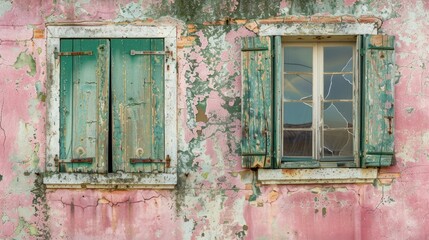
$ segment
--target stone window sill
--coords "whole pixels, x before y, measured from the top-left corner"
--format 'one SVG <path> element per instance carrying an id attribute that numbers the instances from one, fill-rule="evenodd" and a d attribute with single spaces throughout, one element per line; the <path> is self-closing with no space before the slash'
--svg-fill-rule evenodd
<path id="1" fill-rule="evenodd" d="M 119 173 L 98 174 L 82 173 L 45 173 L 43 181 L 47 188 L 56 189 L 79 188 L 92 188 L 115 189 L 173 189 L 177 183 L 177 174 L 173 173 Z"/>
<path id="2" fill-rule="evenodd" d="M 258 169 L 258 180 L 263 184 L 332 184 L 355 183 L 373 183 L 377 178 L 378 168 L 319 168 L 317 169 Z"/>

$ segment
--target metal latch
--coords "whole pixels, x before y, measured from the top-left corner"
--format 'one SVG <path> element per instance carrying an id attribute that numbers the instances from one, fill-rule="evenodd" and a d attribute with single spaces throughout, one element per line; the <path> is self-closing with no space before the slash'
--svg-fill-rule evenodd
<path id="1" fill-rule="evenodd" d="M 89 56 L 93 55 L 93 52 L 91 51 L 86 51 L 70 52 L 58 52 L 57 48 L 55 48 L 54 52 L 54 56 L 56 60 L 59 56 L 80 56 L 85 55 Z"/>
<path id="2" fill-rule="evenodd" d="M 143 158 L 130 158 L 130 162 L 131 164 L 142 163 L 159 163 L 163 161 L 159 159 Z"/>
<path id="3" fill-rule="evenodd" d="M 131 50 L 130 53 L 130 55 L 161 55 L 172 56 L 172 51 L 141 51 Z"/>

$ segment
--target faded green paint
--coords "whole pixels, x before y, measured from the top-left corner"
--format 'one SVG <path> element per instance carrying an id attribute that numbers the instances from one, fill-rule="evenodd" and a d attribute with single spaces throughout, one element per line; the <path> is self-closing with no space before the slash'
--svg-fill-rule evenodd
<path id="1" fill-rule="evenodd" d="M 390 166 L 392 163 L 394 147 L 394 82 L 395 74 L 394 51 L 394 36 L 372 35 L 364 36 L 363 43 L 363 83 L 362 90 L 363 94 L 362 101 L 362 113 L 363 117 L 362 126 L 362 136 L 363 166 Z"/>
<path id="2" fill-rule="evenodd" d="M 149 159 L 162 160 L 165 158 L 164 153 L 164 55 L 141 54 L 131 55 L 131 51 L 164 51 L 164 44 L 162 39 L 112 39 L 112 89 L 113 133 L 112 141 L 113 171 L 142 172 L 163 171 L 163 164 L 147 163 L 130 163 L 130 159 Z"/>
<path id="3" fill-rule="evenodd" d="M 92 163 L 67 163 L 61 164 L 61 170 L 68 172 L 106 172 L 107 166 L 103 163 L 107 161 L 108 153 L 108 108 L 109 92 L 108 85 L 109 63 L 109 53 L 110 49 L 108 40 L 98 39 L 63 39 L 61 42 L 61 52 L 71 52 L 92 51 L 92 55 L 61 56 L 60 83 L 60 151 L 60 159 L 69 162 L 74 159 L 93 158 Z"/>
<path id="4" fill-rule="evenodd" d="M 31 76 L 34 77 L 36 73 L 36 63 L 32 55 L 28 54 L 24 52 L 21 52 L 18 56 L 14 64 L 14 66 L 16 69 L 20 69 L 26 67 L 28 67 L 27 73 Z"/>
<path id="5" fill-rule="evenodd" d="M 269 37 L 251 37 L 242 39 L 242 131 L 241 152 L 243 161 L 242 166 L 248 168 L 254 168 L 271 167 L 272 145 L 272 135 L 273 131 L 272 124 L 272 103 L 273 99 L 272 90 L 272 75 L 271 42 Z"/>

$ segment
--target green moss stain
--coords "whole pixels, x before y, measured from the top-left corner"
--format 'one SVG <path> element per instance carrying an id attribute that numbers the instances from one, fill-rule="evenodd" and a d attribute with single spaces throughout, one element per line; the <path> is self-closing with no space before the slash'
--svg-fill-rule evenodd
<path id="1" fill-rule="evenodd" d="M 37 96 L 37 97 L 41 102 L 45 102 L 46 100 L 46 95 L 44 91 L 43 93 L 43 89 L 42 84 L 40 81 L 37 81 L 35 85 Z"/>
<path id="2" fill-rule="evenodd" d="M 36 236 L 41 239 L 51 239 L 51 237 L 48 225 L 49 216 L 48 212 L 49 208 L 46 197 L 46 187 L 43 183 L 43 175 L 36 175 L 36 178 L 34 182 L 34 187 L 31 191 L 33 195 L 33 199 L 32 204 L 35 209 L 35 216 L 39 217 L 40 219 L 37 225 L 29 229 L 30 235 Z"/>
<path id="3" fill-rule="evenodd" d="M 213 21 L 221 19 L 234 18 L 247 18 L 251 19 L 260 18 L 266 18 L 276 16 L 279 10 L 281 0 L 257 0 L 235 1 L 209 0 L 176 0 L 173 4 L 169 4 L 166 0 L 162 0 L 163 4 L 157 4 L 152 6 L 151 12 L 146 13 L 151 17 L 158 18 L 167 15 L 174 16 L 179 19 L 188 23 L 202 23 L 206 21 Z"/>
<path id="4" fill-rule="evenodd" d="M 1 174 L 0 177 L 0 181 L 2 181 L 3 176 Z"/>
<path id="5" fill-rule="evenodd" d="M 27 66 L 30 69 L 26 72 L 31 76 L 35 76 L 36 72 L 36 63 L 34 59 L 31 55 L 24 52 L 21 52 L 15 62 L 13 66 L 17 69 L 19 69 L 23 68 Z"/>
<path id="6" fill-rule="evenodd" d="M 290 10 L 289 14 L 293 15 L 294 14 L 312 15 L 315 13 L 317 5 L 316 0 L 291 0 L 290 3 Z"/>
<path id="7" fill-rule="evenodd" d="M 327 213 L 327 211 L 326 207 L 323 207 L 322 210 L 322 216 L 325 217 Z"/>

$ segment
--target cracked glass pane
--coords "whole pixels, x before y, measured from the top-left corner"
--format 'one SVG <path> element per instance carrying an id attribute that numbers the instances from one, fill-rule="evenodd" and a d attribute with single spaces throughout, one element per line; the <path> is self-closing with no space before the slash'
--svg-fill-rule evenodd
<path id="1" fill-rule="evenodd" d="M 297 130 L 299 131 L 289 130 L 285 130 L 283 133 L 283 155 L 286 156 L 312 156 L 312 132 L 311 130 L 305 131 Z"/>
<path id="2" fill-rule="evenodd" d="M 323 132 L 324 140 L 323 152 L 325 157 L 346 156 L 353 156 L 353 138 L 352 129 L 342 129 L 340 130 L 328 130 Z"/>
<path id="3" fill-rule="evenodd" d="M 285 79 L 284 84 L 284 99 L 289 100 L 311 100 L 312 98 L 312 90 L 313 86 L 312 79 L 312 75 L 310 74 L 285 74 L 284 79 Z"/>
<path id="4" fill-rule="evenodd" d="M 283 120 L 284 126 L 284 128 L 311 128 L 312 126 L 312 107 L 311 103 L 297 102 L 286 102 L 283 107 L 284 107 L 283 112 L 284 116 Z"/>
<path id="5" fill-rule="evenodd" d="M 312 72 L 312 68 L 313 48 L 311 47 L 298 47 L 295 46 L 291 47 L 285 47 L 284 50 L 284 71 L 287 72 Z"/>
<path id="6" fill-rule="evenodd" d="M 352 102 L 326 102 L 324 103 L 323 112 L 324 128 L 353 128 L 352 115 L 353 110 L 352 105 L 353 107 Z"/>
<path id="7" fill-rule="evenodd" d="M 351 46 L 336 46 L 334 47 L 324 47 L 324 72 L 352 72 L 353 70 L 353 47 Z"/>
<path id="8" fill-rule="evenodd" d="M 353 89 L 353 83 L 352 79 L 353 79 L 351 74 L 325 74 L 324 77 L 324 98 L 327 99 L 352 99 Z"/>

